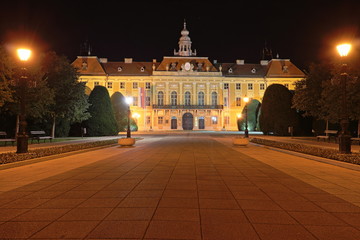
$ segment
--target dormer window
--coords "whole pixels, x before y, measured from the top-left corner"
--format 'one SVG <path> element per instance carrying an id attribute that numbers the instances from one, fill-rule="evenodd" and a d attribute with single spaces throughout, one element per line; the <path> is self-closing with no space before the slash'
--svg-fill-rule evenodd
<path id="1" fill-rule="evenodd" d="M 88 64 L 85 62 L 83 62 L 82 65 L 82 70 L 87 70 Z"/>
<path id="2" fill-rule="evenodd" d="M 254 68 L 252 68 L 251 71 L 252 73 L 256 73 L 256 69 Z"/>
<path id="3" fill-rule="evenodd" d="M 284 65 L 282 68 L 282 70 L 284 73 L 288 73 L 288 66 Z"/>
<path id="4" fill-rule="evenodd" d="M 119 66 L 118 68 L 118 72 L 121 72 L 123 70 L 122 67 Z"/>
<path id="5" fill-rule="evenodd" d="M 145 70 L 145 67 L 141 67 L 140 70 L 142 72 L 146 71 Z"/>
<path id="6" fill-rule="evenodd" d="M 233 69 L 231 68 L 229 68 L 228 71 L 228 73 L 233 73 Z"/>

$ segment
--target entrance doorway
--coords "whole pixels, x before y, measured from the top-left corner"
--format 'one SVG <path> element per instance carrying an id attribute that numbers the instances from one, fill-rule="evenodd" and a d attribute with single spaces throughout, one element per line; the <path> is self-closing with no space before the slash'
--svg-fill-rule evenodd
<path id="1" fill-rule="evenodd" d="M 173 117 L 171 120 L 171 129 L 177 129 L 177 121 L 176 117 Z"/>
<path id="2" fill-rule="evenodd" d="M 185 113 L 182 118 L 182 124 L 183 130 L 193 130 L 193 115 L 190 113 Z"/>
<path id="3" fill-rule="evenodd" d="M 199 117 L 198 122 L 199 129 L 205 129 L 205 121 L 204 117 Z"/>

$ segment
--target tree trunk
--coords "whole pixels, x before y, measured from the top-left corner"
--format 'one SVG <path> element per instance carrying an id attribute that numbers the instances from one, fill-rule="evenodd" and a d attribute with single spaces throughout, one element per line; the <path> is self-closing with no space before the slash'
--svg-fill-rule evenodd
<path id="1" fill-rule="evenodd" d="M 16 130 L 15 135 L 17 137 L 19 130 L 19 116 L 17 113 L 16 122 L 16 129 L 15 132 Z"/>
<path id="2" fill-rule="evenodd" d="M 54 115 L 53 120 L 52 129 L 51 136 L 54 140 L 55 137 L 55 130 L 56 122 L 56 118 Z"/>

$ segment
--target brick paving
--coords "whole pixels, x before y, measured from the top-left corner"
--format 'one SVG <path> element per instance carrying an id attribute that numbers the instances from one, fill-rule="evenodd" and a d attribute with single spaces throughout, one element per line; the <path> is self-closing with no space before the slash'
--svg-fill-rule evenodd
<path id="1" fill-rule="evenodd" d="M 165 135 L 156 137 L 146 136 L 132 148 L 110 147 L 49 160 L 0 170 L 0 239 L 184 239 L 212 239 L 216 240 L 247 239 L 355 239 L 360 239 L 360 168 L 350 169 L 251 144 L 247 147 L 232 147 L 232 136 L 207 134 L 188 133 L 173 136 Z"/>

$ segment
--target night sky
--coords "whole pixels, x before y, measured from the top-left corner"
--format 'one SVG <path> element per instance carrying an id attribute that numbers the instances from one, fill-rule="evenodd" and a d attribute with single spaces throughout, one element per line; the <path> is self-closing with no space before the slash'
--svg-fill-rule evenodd
<path id="1" fill-rule="evenodd" d="M 24 42 L 39 52 L 53 50 L 59 54 L 66 55 L 72 62 L 80 53 L 80 45 L 86 41 L 92 45 L 92 55 L 116 61 L 122 61 L 124 57 L 132 57 L 136 61 L 150 61 L 154 58 L 161 62 L 163 56 L 173 56 L 173 49 L 178 49 L 178 42 L 185 18 L 192 42 L 192 48 L 197 50 L 198 56 L 207 57 L 211 60 L 216 59 L 220 62 L 233 62 L 237 59 L 243 59 L 249 63 L 257 63 L 261 58 L 265 41 L 268 48 L 272 49 L 274 58 L 278 52 L 280 58 L 288 58 L 301 68 L 306 68 L 309 63 L 334 57 L 336 43 L 344 39 L 349 39 L 355 44 L 354 49 L 358 52 L 357 44 L 360 33 L 360 3 L 356 1 L 250 1 L 166 1 L 97 1 L 93 3 L 86 1 L 15 1 L 2 2 L 0 8 L 0 42 L 10 48 Z"/>

